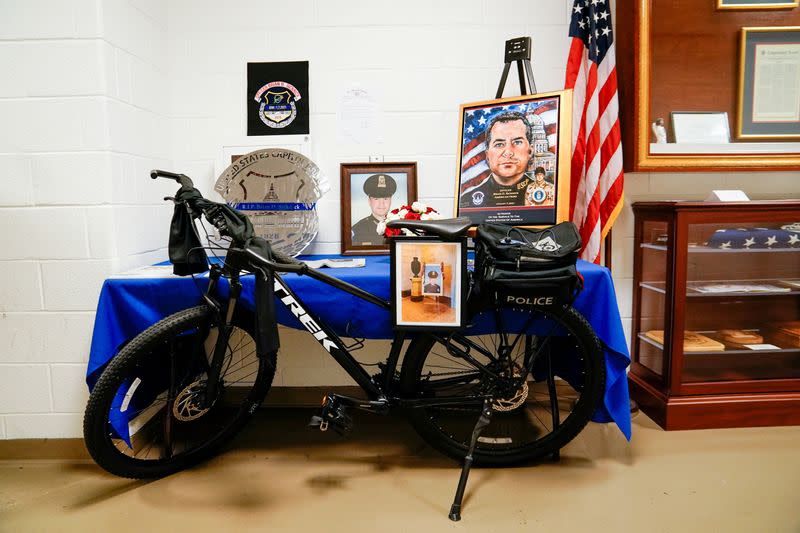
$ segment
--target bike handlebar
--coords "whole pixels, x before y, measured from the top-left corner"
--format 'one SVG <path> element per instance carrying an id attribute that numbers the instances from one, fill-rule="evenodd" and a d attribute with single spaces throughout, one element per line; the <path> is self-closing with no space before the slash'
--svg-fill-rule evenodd
<path id="1" fill-rule="evenodd" d="M 249 248 L 244 248 L 245 253 L 267 267 L 275 270 L 288 272 L 305 273 L 308 268 L 306 264 L 276 250 L 272 250 L 272 260 L 268 260 Z M 200 208 L 187 200 L 191 211 L 202 212 L 206 219 L 223 234 L 227 234 L 227 226 L 217 207 L 224 204 L 206 201 L 210 206 Z M 161 177 L 171 179 L 179 183 L 184 190 L 194 189 L 194 185 L 191 179 L 185 175 L 157 169 L 153 169 L 150 173 L 152 180 Z"/>
<path id="2" fill-rule="evenodd" d="M 158 177 L 162 177 L 174 180 L 180 184 L 183 189 L 190 189 L 194 188 L 193 182 L 189 177 L 184 174 L 179 174 L 167 171 L 157 169 L 152 169 L 150 174 L 151 179 L 157 179 Z"/>

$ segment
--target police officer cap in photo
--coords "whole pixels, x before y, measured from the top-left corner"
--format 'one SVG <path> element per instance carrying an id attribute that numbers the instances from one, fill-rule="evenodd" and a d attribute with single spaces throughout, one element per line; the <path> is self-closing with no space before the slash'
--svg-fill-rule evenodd
<path id="1" fill-rule="evenodd" d="M 369 177 L 364 183 L 363 187 L 364 193 L 373 198 L 384 198 L 391 197 L 396 192 L 397 186 L 396 181 L 390 176 L 386 174 L 376 174 Z"/>

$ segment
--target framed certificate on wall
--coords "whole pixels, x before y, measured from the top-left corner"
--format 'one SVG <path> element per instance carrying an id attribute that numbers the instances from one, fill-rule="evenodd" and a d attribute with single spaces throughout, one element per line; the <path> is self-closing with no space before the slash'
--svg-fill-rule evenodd
<path id="1" fill-rule="evenodd" d="M 727 112 L 671 112 L 671 120 L 675 143 L 702 144 L 722 144 L 730 142 L 730 132 Z"/>
<path id="2" fill-rule="evenodd" d="M 787 140 L 800 140 L 800 26 L 786 27 L 746 27 L 741 30 L 737 121 L 737 138 L 743 140 L 760 140 L 764 139 Z"/>
<path id="3" fill-rule="evenodd" d="M 786 9 L 790 9 L 798 6 L 798 0 L 717 0 L 717 10 L 763 10 Z"/>

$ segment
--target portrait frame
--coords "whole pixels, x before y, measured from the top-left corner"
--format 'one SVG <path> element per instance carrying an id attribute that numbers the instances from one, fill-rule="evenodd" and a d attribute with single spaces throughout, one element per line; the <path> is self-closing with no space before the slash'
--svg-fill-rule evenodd
<path id="1" fill-rule="evenodd" d="M 798 7 L 800 0 L 716 0 L 716 10 L 783 10 Z"/>
<path id="2" fill-rule="evenodd" d="M 701 144 L 705 143 L 714 144 L 723 144 L 731 142 L 730 127 L 727 111 L 711 112 L 677 111 L 672 111 L 670 115 L 670 120 L 675 143 Z"/>
<path id="3" fill-rule="evenodd" d="M 451 240 L 444 240 L 437 237 L 425 236 L 397 236 L 390 239 L 390 258 L 391 300 L 392 323 L 395 329 L 415 331 L 436 330 L 457 330 L 466 326 L 467 270 L 467 237 Z M 430 272 L 439 272 L 441 277 L 438 279 L 441 295 L 423 289 L 424 275 Z M 418 258 L 418 275 L 414 275 L 413 266 L 411 262 Z M 415 277 L 420 280 L 416 288 L 413 281 Z"/>
<path id="4" fill-rule="evenodd" d="M 387 162 L 383 163 L 340 163 L 341 189 L 341 255 L 384 255 L 389 253 L 391 245 L 385 238 L 383 244 L 370 244 L 366 245 L 353 240 L 353 232 L 354 220 L 365 218 L 370 215 L 368 200 L 362 188 L 365 180 L 371 175 L 384 174 L 395 177 L 399 181 L 405 181 L 405 198 L 401 198 L 401 184 L 396 184 L 397 188 L 390 206 L 389 210 L 393 209 L 402 205 L 409 205 L 417 200 L 417 162 Z"/>
<path id="5" fill-rule="evenodd" d="M 785 26 L 781 27 L 745 27 L 741 29 L 737 103 L 736 136 L 737 140 L 800 140 L 800 101 L 793 98 L 800 93 L 800 85 L 794 85 L 794 94 L 775 95 L 768 92 L 775 87 L 788 87 L 779 80 L 771 84 L 768 77 L 772 71 L 769 67 L 783 61 L 787 61 L 785 52 L 791 52 L 790 61 L 796 69 L 800 69 L 800 26 Z M 762 102 L 768 102 L 766 107 L 784 104 L 780 109 L 764 109 Z"/>
<path id="6" fill-rule="evenodd" d="M 457 163 L 455 185 L 454 214 L 470 218 L 475 226 L 483 222 L 495 222 L 530 228 L 545 227 L 569 220 L 571 139 L 572 103 L 572 90 L 559 91 L 461 104 L 459 112 L 459 132 L 456 156 Z M 530 125 L 533 139 L 525 175 L 516 181 L 518 192 L 514 194 L 513 185 L 497 189 L 489 195 L 483 190 L 494 185 L 489 155 L 485 141 L 485 135 L 495 117 L 508 112 L 522 113 Z M 529 181 L 524 183 L 525 177 L 533 179 L 537 167 L 545 168 L 545 187 L 540 187 Z M 516 196 L 500 198 L 499 202 L 513 202 L 502 206 L 489 205 L 508 192 Z"/>

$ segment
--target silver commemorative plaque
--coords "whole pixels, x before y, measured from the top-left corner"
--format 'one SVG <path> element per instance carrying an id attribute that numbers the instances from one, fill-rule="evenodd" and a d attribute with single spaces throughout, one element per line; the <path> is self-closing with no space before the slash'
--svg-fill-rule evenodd
<path id="1" fill-rule="evenodd" d="M 272 148 L 255 151 L 242 156 L 231 164 L 216 181 L 215 189 L 228 204 L 246 214 L 252 223 L 257 235 L 270 241 L 274 249 L 294 256 L 299 254 L 310 244 L 317 234 L 319 224 L 316 209 L 316 203 L 329 187 L 318 166 L 302 154 L 287 149 Z"/>

